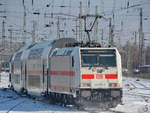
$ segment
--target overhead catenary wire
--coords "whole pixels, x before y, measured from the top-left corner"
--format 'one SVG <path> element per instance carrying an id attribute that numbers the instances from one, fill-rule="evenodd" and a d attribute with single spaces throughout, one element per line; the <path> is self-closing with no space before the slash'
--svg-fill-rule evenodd
<path id="1" fill-rule="evenodd" d="M 54 5 L 51 3 L 55 0 L 52 1 L 50 1 L 51 4 L 50 5 L 53 5 L 53 8 L 52 8 L 54 10 L 57 7 L 58 8 L 58 7 L 61 7 L 61 9 L 64 9 L 69 7 L 69 5 L 64 4 L 64 7 L 62 5 L 56 4 Z M 74 21 L 76 19 L 76 17 L 71 17 L 71 14 L 70 17 L 69 16 L 67 18 L 65 17 L 66 15 L 64 15 L 64 18 L 62 14 L 62 17 L 60 17 L 60 20 L 62 19 L 63 20 L 63 19 L 65 20 L 68 19 L 69 20 L 69 19 L 72 19 Z M 133 8 L 133 6 L 136 8 L 136 7 L 138 7 L 138 5 L 131 4 L 128 8 L 130 8 L 130 7 Z M 33 12 L 31 11 L 31 12 L 28 12 L 29 9 L 26 8 L 26 11 L 30 14 L 32 14 Z M 115 8 L 115 12 L 117 12 L 117 10 L 120 10 L 121 8 Z M 54 19 L 57 19 L 58 18 L 59 14 L 58 15 L 55 15 Z M 90 5 L 90 8 L 96 7 L 94 5 Z M 77 8 L 78 6 L 76 7 L 76 6 L 71 6 L 71 8 Z M 40 12 L 40 15 L 44 15 L 44 13 Z M 124 11 L 124 10 L 127 10 L 124 8 L 121 9 Z M 54 14 L 54 13 L 50 13 L 50 15 L 49 16 Z M 85 5 L 83 4 L 83 8 L 85 8 Z M 21 11 L 16 11 L 22 13 Z M 61 2 L 64 3 L 64 1 Z M 104 11 L 107 12 L 107 10 Z M 74 15 L 74 16 L 77 16 L 77 15 Z M 138 2 L 136 4 L 138 4 Z M 16 12 L 14 12 L 15 14 Z M 110 7 L 110 6 L 107 6 Z M 143 2 L 143 3 L 145 3 Z M 111 12 L 109 11 L 109 12 Z M 17 18 L 17 16 L 16 17 Z M 103 1 L 104 2 L 104 1 Z M 132 5 L 133 5 L 133 6 Z M 107 8 L 107 7 L 106 7 Z M 13 11 L 12 11 L 13 12 Z M 8 12 L 9 13 L 9 12 Z M 107 15 L 107 14 L 106 14 Z M 111 14 L 110 14 L 111 15 Z M 48 16 L 48 15 L 47 15 Z M 15 16 L 14 17 L 15 17 Z"/>

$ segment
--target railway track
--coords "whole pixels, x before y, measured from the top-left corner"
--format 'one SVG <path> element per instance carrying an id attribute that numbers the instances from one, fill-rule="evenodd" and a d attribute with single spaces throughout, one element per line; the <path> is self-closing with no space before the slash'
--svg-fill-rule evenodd
<path id="1" fill-rule="evenodd" d="M 128 85 L 130 85 L 132 89 L 137 89 L 150 90 L 150 87 L 149 87 L 143 83 L 140 82 L 142 81 L 125 81 L 130 84 Z M 143 80 L 142 82 L 144 82 Z"/>
<path id="2" fill-rule="evenodd" d="M 150 95 L 148 94 L 140 93 L 136 92 L 138 93 L 132 92 L 134 93 L 125 93 L 125 95 L 138 96 L 142 97 L 143 98 L 150 98 Z"/>
<path id="3" fill-rule="evenodd" d="M 0 101 L 0 104 L 7 103 L 5 102 L 13 101 L 19 98 L 20 97 L 16 97 L 14 98 L 8 99 Z"/>
<path id="4" fill-rule="evenodd" d="M 136 96 L 137 98 L 140 97 L 144 100 L 147 101 L 145 100 L 149 100 L 150 96 L 150 87 L 146 86 L 147 83 L 143 81 L 139 81 L 131 80 L 132 81 L 128 81 L 126 82 L 130 85 L 127 85 L 128 92 L 125 92 L 124 95 Z"/>
<path id="5" fill-rule="evenodd" d="M 0 91 L 4 92 L 4 95 L 0 95 L 0 104 L 4 104 L 4 103 L 16 100 L 20 98 L 20 96 L 15 94 L 14 96 L 12 93 L 15 93 L 9 90 L 8 91 L 6 87 L 4 91 L 4 89 L 0 89 Z M 10 94 L 8 94 L 9 91 Z M 6 92 L 8 93 L 5 93 Z"/>
<path id="6" fill-rule="evenodd" d="M 123 113 L 123 112 L 112 110 L 105 110 L 107 111 L 94 109 L 92 110 L 80 110 L 73 106 L 72 107 L 68 106 L 70 107 L 65 107 L 58 105 L 51 105 L 54 107 L 50 108 L 49 107 L 50 103 L 49 105 L 48 100 L 45 100 L 44 98 L 44 100 L 40 98 L 38 99 L 39 98 L 34 98 L 34 99 L 31 97 L 29 97 L 29 99 L 33 100 L 34 101 L 33 104 L 37 110 L 38 111 L 43 111 L 43 113 L 51 113 L 54 109 L 54 112 L 57 108 L 62 109 L 62 112 L 66 112 L 70 113 L 68 112 L 70 111 L 74 113 L 75 112 L 84 113 L 82 112 L 87 113 L 97 113 L 101 112 L 106 113 Z M 23 99 L 22 101 L 22 97 L 20 95 L 16 94 L 17 95 L 8 95 L 10 96 L 8 99 L 7 96 L 6 97 L 5 95 L 6 99 L 4 98 L 5 100 L 0 101 L 0 103 L 7 103 L 5 104 L 12 103 L 16 103 L 15 105 L 13 104 L 9 107 L 8 106 L 8 111 L 7 109 L 6 113 L 11 113 L 14 109 L 18 107 L 22 104 L 25 103 L 26 98 L 25 100 Z M 11 99 L 11 96 L 16 96 L 12 98 Z M 28 99 L 28 95 L 27 97 Z M 40 105 L 39 103 L 40 101 Z"/>
<path id="7" fill-rule="evenodd" d="M 134 89 L 138 88 L 134 83 L 130 82 L 128 83 L 130 84 L 132 89 Z"/>
<path id="8" fill-rule="evenodd" d="M 148 87 L 144 84 L 138 81 L 135 81 L 135 83 L 136 83 L 143 87 L 143 88 L 150 89 L 149 87 Z"/>
<path id="9" fill-rule="evenodd" d="M 12 110 L 20 105 L 26 101 L 24 100 L 20 102 L 19 102 L 11 107 L 9 108 L 11 109 L 7 109 L 9 110 L 5 113 L 10 113 Z"/>
<path id="10" fill-rule="evenodd" d="M 97 110 L 98 109 L 88 110 L 84 110 L 82 111 L 72 107 L 63 107 L 59 105 L 52 105 L 48 103 L 48 101 L 45 102 L 45 99 L 44 101 L 39 99 L 40 100 L 26 97 L 24 98 L 32 99 L 30 100 L 34 101 L 32 105 L 34 106 L 36 111 L 38 112 L 39 111 L 43 113 L 51 113 L 56 111 L 57 113 L 57 109 L 58 109 L 64 113 L 77 113 L 75 112 L 82 113 L 101 113 L 99 112 L 108 113 L 125 113 L 123 112 L 118 110 L 118 111 L 114 109 L 110 109 L 105 111 Z M 129 82 L 129 88 L 130 86 L 133 90 L 130 91 L 126 90 L 125 89 L 124 95 L 130 95 L 134 97 L 134 98 L 138 98 L 138 97 L 145 100 L 145 99 L 149 99 L 150 97 L 149 92 L 147 90 L 150 90 L 150 88 L 147 86 L 145 85 L 148 83 L 140 83 L 142 82 L 141 80 L 139 84 L 138 83 L 136 83 L 140 81 L 131 80 L 132 81 L 127 81 L 128 84 Z M 0 100 L 0 104 L 3 103 L 10 103 L 10 105 L 7 110 L 7 111 L 4 112 L 9 113 L 16 111 L 15 110 L 17 109 L 18 111 L 19 106 L 23 106 L 27 104 L 26 100 L 28 99 L 23 99 L 22 97 L 17 94 L 16 93 L 15 97 L 11 98 L 12 97 L 8 98 L 7 98 L 8 97 L 4 94 L 5 95 L 0 97 L 3 98 Z M 140 84 L 144 84 L 142 85 L 140 87 Z M 8 92 L 9 93 L 12 93 L 10 92 L 9 91 L 8 89 Z M 7 97 L 6 98 L 2 99 L 4 98 L 3 97 Z M 145 89 L 146 91 L 144 92 Z M 7 95 L 10 96 L 12 95 Z M 147 87 L 144 87 L 145 86 Z"/>

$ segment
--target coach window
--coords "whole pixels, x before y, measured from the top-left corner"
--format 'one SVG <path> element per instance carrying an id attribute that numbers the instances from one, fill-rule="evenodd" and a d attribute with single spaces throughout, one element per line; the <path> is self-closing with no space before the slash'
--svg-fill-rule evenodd
<path id="1" fill-rule="evenodd" d="M 57 52 L 58 51 L 54 51 L 52 55 L 52 56 L 56 56 Z"/>
<path id="2" fill-rule="evenodd" d="M 18 52 L 20 53 L 17 53 L 14 59 L 16 61 L 20 60 L 22 53 L 23 52 Z"/>
<path id="3" fill-rule="evenodd" d="M 71 55 L 72 51 L 73 50 L 68 50 L 66 55 L 68 56 Z"/>
<path id="4" fill-rule="evenodd" d="M 34 49 L 30 51 L 28 58 L 31 59 L 37 59 L 41 57 L 43 52 L 43 48 L 37 48 L 39 49 Z"/>

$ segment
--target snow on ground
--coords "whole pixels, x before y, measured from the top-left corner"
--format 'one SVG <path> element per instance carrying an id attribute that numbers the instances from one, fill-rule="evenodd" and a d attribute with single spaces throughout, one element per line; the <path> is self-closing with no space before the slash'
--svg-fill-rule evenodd
<path id="1" fill-rule="evenodd" d="M 119 105 L 114 109 L 117 111 L 128 113 L 150 113 L 150 79 L 142 79 L 132 78 L 128 77 L 130 78 L 123 78 L 123 105 Z"/>
<path id="2" fill-rule="evenodd" d="M 3 73 L 0 73 L 0 88 L 8 88 L 9 82 L 9 74 L 5 72 L 1 72 Z"/>
<path id="3" fill-rule="evenodd" d="M 3 88 L 7 88 L 9 84 L 8 79 L 9 77 L 7 73 L 1 73 L 0 86 L 0 113 L 43 113 L 150 113 L 150 79 L 146 79 L 128 78 L 123 78 L 123 104 L 118 106 L 107 111 L 96 110 L 84 111 L 80 111 L 75 109 L 62 107 L 60 106 L 48 104 L 45 103 L 40 101 L 31 99 L 26 97 L 21 97 L 14 92 L 10 90 L 6 90 Z"/>

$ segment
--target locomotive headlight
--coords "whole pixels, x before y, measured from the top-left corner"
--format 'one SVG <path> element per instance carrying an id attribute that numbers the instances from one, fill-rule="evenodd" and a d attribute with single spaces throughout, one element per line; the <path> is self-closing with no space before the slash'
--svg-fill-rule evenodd
<path id="1" fill-rule="evenodd" d="M 82 91 L 81 94 L 82 97 L 86 98 L 91 96 L 91 91 Z"/>

